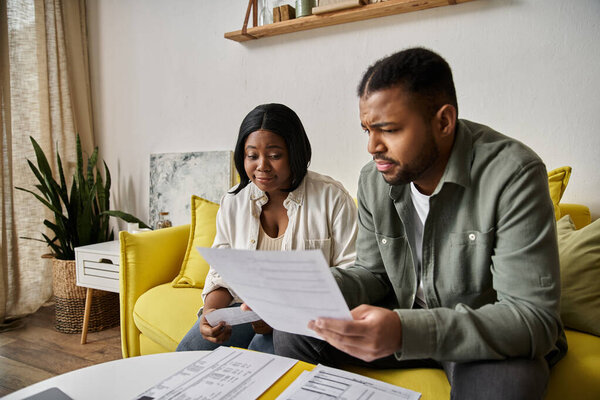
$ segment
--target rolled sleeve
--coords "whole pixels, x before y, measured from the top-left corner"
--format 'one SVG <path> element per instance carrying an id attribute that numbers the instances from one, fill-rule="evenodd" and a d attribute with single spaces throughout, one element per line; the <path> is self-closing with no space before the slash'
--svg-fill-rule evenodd
<path id="1" fill-rule="evenodd" d="M 400 319 L 402 327 L 402 346 L 400 350 L 394 354 L 398 361 L 413 359 L 422 359 L 429 358 L 434 351 L 437 343 L 436 336 L 436 322 L 434 316 L 426 310 L 418 310 L 396 309 L 395 311 L 398 315 Z"/>
<path id="2" fill-rule="evenodd" d="M 222 288 L 227 289 L 233 298 L 230 304 L 238 303 L 243 302 L 237 295 L 226 283 L 220 275 L 211 267 L 206 277 L 205 284 L 202 295 L 203 303 L 204 303 L 208 294 L 217 289 Z"/>

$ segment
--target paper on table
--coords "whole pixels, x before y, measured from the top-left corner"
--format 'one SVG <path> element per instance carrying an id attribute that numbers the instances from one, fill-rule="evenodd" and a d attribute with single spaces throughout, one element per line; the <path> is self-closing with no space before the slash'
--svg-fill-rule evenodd
<path id="1" fill-rule="evenodd" d="M 277 397 L 277 400 L 319 400 L 324 398 L 331 399 L 357 400 L 362 399 L 395 400 L 420 400 L 421 394 L 417 392 L 353 373 L 324 366 L 320 364 L 310 372 L 305 371 Z"/>
<path id="2" fill-rule="evenodd" d="M 222 308 L 211 312 L 204 315 L 209 324 L 214 327 L 220 322 L 223 321 L 228 325 L 236 325 L 256 321 L 262 319 L 253 311 L 244 311 L 239 307 L 228 307 L 226 308 Z"/>
<path id="3" fill-rule="evenodd" d="M 315 332 L 307 328 L 308 321 L 321 317 L 349 320 L 353 318 L 320 250 L 286 251 L 264 251 L 206 248 L 196 247 L 204 258 L 223 278 L 242 300 L 268 324 L 275 329 L 292 333 L 320 338 Z"/>
<path id="4" fill-rule="evenodd" d="M 183 369 L 165 379 L 138 396 L 136 400 L 197 399 L 209 399 L 213 400 L 239 398 L 257 398 L 294 365 L 298 361 L 289 358 L 268 354 L 221 346 L 192 363 Z"/>

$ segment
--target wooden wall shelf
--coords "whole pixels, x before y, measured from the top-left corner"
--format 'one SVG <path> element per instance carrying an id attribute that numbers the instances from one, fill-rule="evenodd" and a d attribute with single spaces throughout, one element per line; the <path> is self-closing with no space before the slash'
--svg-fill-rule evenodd
<path id="1" fill-rule="evenodd" d="M 243 42 L 283 34 L 329 26 L 397 14 L 468 2 L 474 0 L 389 0 L 387 1 L 364 5 L 359 7 L 342 10 L 324 14 L 314 15 L 304 17 L 266 25 L 247 28 L 245 35 L 242 30 L 225 33 L 224 38 L 239 42 Z"/>

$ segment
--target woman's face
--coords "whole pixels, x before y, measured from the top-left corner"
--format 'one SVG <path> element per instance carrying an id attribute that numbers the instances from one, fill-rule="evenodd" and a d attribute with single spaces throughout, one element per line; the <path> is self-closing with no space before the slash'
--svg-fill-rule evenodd
<path id="1" fill-rule="evenodd" d="M 244 169 L 250 180 L 260 189 L 265 192 L 270 193 L 289 188 L 291 181 L 291 172 L 289 162 L 289 156 L 285 140 L 280 136 L 272 132 L 265 130 L 259 130 L 252 133 L 247 137 L 245 145 Z"/>

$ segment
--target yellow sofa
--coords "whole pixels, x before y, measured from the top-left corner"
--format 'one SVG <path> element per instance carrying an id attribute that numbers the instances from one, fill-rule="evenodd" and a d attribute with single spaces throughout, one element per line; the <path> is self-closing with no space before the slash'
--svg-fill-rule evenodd
<path id="1" fill-rule="evenodd" d="M 196 320 L 196 313 L 202 303 L 200 288 L 173 288 L 171 282 L 178 275 L 187 246 L 190 224 L 155 231 L 132 234 L 120 232 L 121 259 L 120 284 L 121 337 L 123 357 L 175 351 L 177 344 Z M 547 399 L 600 399 L 600 337 L 571 330 L 566 330 L 569 350 L 565 358 L 552 369 Z M 356 372 L 423 393 L 422 399 L 449 399 L 450 387 L 443 371 L 435 369 L 373 370 L 358 368 L 350 368 Z M 561 215 L 569 214 L 578 229 L 592 222 L 589 209 L 581 205 L 559 204 Z"/>

